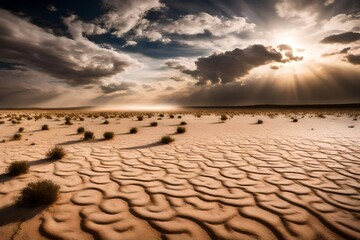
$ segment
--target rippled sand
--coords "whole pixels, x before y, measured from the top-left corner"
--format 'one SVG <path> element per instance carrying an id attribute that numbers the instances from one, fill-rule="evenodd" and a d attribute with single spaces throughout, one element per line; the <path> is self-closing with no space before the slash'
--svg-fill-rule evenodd
<path id="1" fill-rule="evenodd" d="M 22 140 L 0 143 L 0 239 L 112 239 L 117 240 L 200 239 L 360 239 L 360 125 L 349 116 L 320 118 L 307 116 L 294 123 L 283 115 L 272 119 L 265 116 L 236 116 L 223 123 L 219 122 L 219 117 L 214 115 L 198 118 L 186 114 L 182 119 L 164 117 L 156 128 L 147 126 L 158 117 L 138 121 L 134 119 L 109 119 L 110 124 L 102 125 L 103 119 L 87 119 L 83 122 L 77 121 L 71 126 L 52 120 L 25 121 L 15 125 L 8 122 L 0 126 L 0 139 L 10 139 L 20 126 L 25 127 Z M 62 187 L 60 197 L 53 206 L 24 209 L 14 206 L 15 200 L 22 188 L 28 183 L 38 179 L 51 179 Z M 16 160 L 26 160 L 32 163 L 29 173 L 13 178 L 8 177 L 4 172 L 9 163 Z M 44 160 L 45 151 L 58 143 L 66 149 L 67 155 L 64 159 L 57 161 Z M 75 130 L 80 126 L 93 131 L 98 140 L 84 142 Z M 156 142 L 166 134 L 172 134 L 176 141 L 168 145 L 161 145 Z M 180 121 L 187 121 L 186 134 L 173 134 Z M 115 138 L 109 142 L 100 140 L 104 131 L 115 131 Z M 38 131 L 45 122 L 50 126 L 50 131 Z M 138 134 L 127 134 L 130 127 L 138 127 Z M 260 118 L 264 120 L 264 124 L 253 124 Z"/>

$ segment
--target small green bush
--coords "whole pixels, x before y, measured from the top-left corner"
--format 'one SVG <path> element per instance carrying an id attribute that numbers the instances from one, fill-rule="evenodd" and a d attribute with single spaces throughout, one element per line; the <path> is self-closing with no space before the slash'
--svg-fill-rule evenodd
<path id="1" fill-rule="evenodd" d="M 89 140 L 94 139 L 94 133 L 90 131 L 85 131 L 84 134 L 84 140 Z"/>
<path id="2" fill-rule="evenodd" d="M 29 163 L 26 161 L 14 161 L 8 166 L 7 170 L 8 174 L 12 176 L 16 176 L 21 174 L 23 173 L 27 173 L 29 168 Z"/>
<path id="3" fill-rule="evenodd" d="M 156 122 L 152 122 L 151 121 L 150 126 L 155 127 L 159 124 Z"/>
<path id="4" fill-rule="evenodd" d="M 168 144 L 174 141 L 175 139 L 169 136 L 165 136 L 161 138 L 160 142 L 164 144 Z"/>
<path id="5" fill-rule="evenodd" d="M 177 133 L 181 134 L 186 132 L 186 128 L 184 127 L 177 127 Z"/>
<path id="6" fill-rule="evenodd" d="M 46 124 L 42 126 L 41 130 L 49 130 L 49 126 Z"/>
<path id="7" fill-rule="evenodd" d="M 129 133 L 134 134 L 138 132 L 138 129 L 134 127 L 132 128 L 131 128 Z"/>
<path id="8" fill-rule="evenodd" d="M 114 132 L 104 132 L 103 136 L 105 140 L 109 140 L 114 138 Z"/>
<path id="9" fill-rule="evenodd" d="M 55 202 L 58 197 L 59 193 L 60 186 L 56 184 L 50 180 L 41 180 L 39 181 L 30 183 L 23 189 L 22 190 L 20 195 L 16 201 L 18 205 L 26 207 L 34 207 L 42 205 L 49 205 Z"/>
<path id="10" fill-rule="evenodd" d="M 13 137 L 13 140 L 20 140 L 22 137 L 23 136 L 19 133 L 15 133 Z"/>
<path id="11" fill-rule="evenodd" d="M 78 135 L 79 134 L 84 133 L 85 129 L 84 127 L 79 127 L 77 130 Z"/>

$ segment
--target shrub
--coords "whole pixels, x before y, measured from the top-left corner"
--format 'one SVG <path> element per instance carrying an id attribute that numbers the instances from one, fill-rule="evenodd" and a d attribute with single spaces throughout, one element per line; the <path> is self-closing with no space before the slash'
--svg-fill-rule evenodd
<path id="1" fill-rule="evenodd" d="M 178 119 L 181 119 L 182 117 L 183 116 L 178 116 Z"/>
<path id="2" fill-rule="evenodd" d="M 29 168 L 29 163 L 26 161 L 14 161 L 8 166 L 7 170 L 8 174 L 12 176 L 16 176 L 21 174 L 23 173 L 27 173 Z"/>
<path id="3" fill-rule="evenodd" d="M 85 119 L 82 117 L 79 118 L 80 121 L 84 121 Z"/>
<path id="4" fill-rule="evenodd" d="M 58 146 L 55 146 L 55 147 L 49 150 L 46 154 L 47 158 L 52 160 L 56 160 L 61 159 L 66 155 L 65 151 L 62 147 Z"/>
<path id="5" fill-rule="evenodd" d="M 0 121 L 0 124 L 4 124 L 6 122 L 4 121 Z"/>
<path id="6" fill-rule="evenodd" d="M 49 130 L 49 126 L 46 124 L 42 126 L 41 130 Z"/>
<path id="7" fill-rule="evenodd" d="M 150 126 L 155 127 L 159 124 L 156 122 L 152 122 L 151 121 Z"/>
<path id="8" fill-rule="evenodd" d="M 17 204 L 21 206 L 29 207 L 33 207 L 43 205 L 47 205 L 51 204 L 56 201 L 57 197 L 58 198 L 60 186 L 56 184 L 50 180 L 41 180 L 39 181 L 30 183 L 23 189 L 22 190 L 20 195 L 17 200 Z"/>
<path id="9" fill-rule="evenodd" d="M 171 136 L 165 136 L 161 138 L 160 142 L 164 144 L 168 144 L 174 141 L 176 139 L 169 137 Z"/>
<path id="10" fill-rule="evenodd" d="M 68 116 L 66 117 L 65 118 L 65 125 L 72 125 L 71 119 L 72 118 Z"/>
<path id="11" fill-rule="evenodd" d="M 172 114 L 168 116 L 172 119 L 173 117 L 174 119 L 174 115 Z"/>
<path id="12" fill-rule="evenodd" d="M 15 135 L 14 133 L 13 140 L 19 140 L 23 137 L 22 136 L 20 133 L 16 133 Z"/>
<path id="13" fill-rule="evenodd" d="M 179 124 L 182 125 L 186 125 L 188 124 L 184 121 L 183 121 Z"/>
<path id="14" fill-rule="evenodd" d="M 185 133 L 186 129 L 185 127 L 177 127 L 177 133 L 182 134 L 180 133 Z"/>
<path id="15" fill-rule="evenodd" d="M 110 121 L 106 120 L 102 123 L 105 124 L 109 124 L 109 122 Z"/>
<path id="16" fill-rule="evenodd" d="M 138 132 L 137 128 L 134 127 L 130 129 L 130 133 L 133 134 L 137 133 Z"/>
<path id="17" fill-rule="evenodd" d="M 94 133 L 90 131 L 85 131 L 84 134 L 84 140 L 89 140 L 94 139 Z"/>
<path id="18" fill-rule="evenodd" d="M 259 119 L 258 121 L 257 119 L 257 124 L 263 124 L 263 120 Z"/>
<path id="19" fill-rule="evenodd" d="M 84 127 L 79 127 L 77 130 L 78 135 L 79 134 L 84 133 L 85 129 Z"/>
<path id="20" fill-rule="evenodd" d="M 24 127 L 20 127 L 18 131 L 20 133 L 24 131 Z"/>
<path id="21" fill-rule="evenodd" d="M 225 121 L 229 118 L 225 115 L 221 115 L 221 119 L 220 117 L 221 121 Z"/>
<path id="22" fill-rule="evenodd" d="M 298 122 L 298 119 L 295 118 L 291 121 L 294 122 Z"/>
<path id="23" fill-rule="evenodd" d="M 138 121 L 143 121 L 143 116 L 137 116 Z"/>
<path id="24" fill-rule="evenodd" d="M 159 114 L 159 117 L 164 117 L 164 114 Z"/>
<path id="25" fill-rule="evenodd" d="M 103 136 L 105 140 L 109 140 L 114 138 L 114 132 L 105 132 L 103 135 Z"/>

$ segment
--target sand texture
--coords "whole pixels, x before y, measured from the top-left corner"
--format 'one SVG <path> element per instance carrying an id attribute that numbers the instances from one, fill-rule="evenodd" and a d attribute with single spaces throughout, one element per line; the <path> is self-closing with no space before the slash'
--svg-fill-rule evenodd
<path id="1" fill-rule="evenodd" d="M 23 120 L 21 124 L 13 124 L 8 121 L 0 126 L 0 139 L 9 140 L 21 125 L 25 129 L 21 141 L 8 141 L 0 144 L 0 239 L 77 239 L 150 240 L 165 239 L 178 240 L 197 239 L 262 239 L 266 240 L 279 239 L 360 239 L 360 125 L 350 117 L 330 115 L 323 118 L 306 116 L 295 123 L 283 115 L 272 118 L 265 116 L 235 116 L 222 124 L 216 115 L 197 117 L 185 114 L 182 119 L 170 119 L 166 116 L 157 122 L 157 116 L 139 121 L 134 118 L 121 119 L 109 118 L 109 124 L 102 124 L 102 118 L 74 121 L 70 127 L 55 119 Z M 14 203 L 21 189 L 28 183 L 41 179 L 50 179 L 61 186 L 59 199 L 50 207 L 42 206 L 30 209 L 17 207 Z M 31 166 L 28 173 L 15 177 L 6 176 L 6 167 L 15 160 L 28 160 Z M 67 153 L 66 158 L 56 161 L 45 160 L 45 152 L 56 144 L 63 146 Z M 88 130 L 94 131 L 96 140 L 84 142 L 75 130 L 82 125 Z M 168 133 L 176 141 L 168 145 L 158 144 L 159 139 Z M 182 121 L 187 121 L 185 134 L 175 134 L 176 127 Z M 104 131 L 114 131 L 115 139 L 108 141 L 101 140 Z M 139 133 L 128 134 L 130 127 L 138 127 Z M 39 130 L 43 124 L 48 124 L 51 130 L 45 131 Z M 160 124 L 156 127 L 148 127 L 153 120 Z M 254 124 L 260 118 L 264 120 L 264 124 Z"/>

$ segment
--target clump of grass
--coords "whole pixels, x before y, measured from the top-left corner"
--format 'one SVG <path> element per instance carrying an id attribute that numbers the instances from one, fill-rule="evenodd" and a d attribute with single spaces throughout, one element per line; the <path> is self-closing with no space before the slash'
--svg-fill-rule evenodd
<path id="1" fill-rule="evenodd" d="M 59 146 L 55 146 L 46 153 L 46 157 L 51 160 L 58 160 L 63 158 L 66 154 L 65 149 Z"/>
<path id="2" fill-rule="evenodd" d="M 220 119 L 221 121 L 225 121 L 229 118 L 225 115 L 221 115 Z"/>
<path id="3" fill-rule="evenodd" d="M 165 136 L 161 138 L 160 142 L 164 144 L 168 144 L 174 141 L 175 139 L 169 136 Z"/>
<path id="4" fill-rule="evenodd" d="M 186 125 L 188 124 L 184 121 L 183 121 L 179 124 L 182 125 Z"/>
<path id="5" fill-rule="evenodd" d="M 46 124 L 42 126 L 41 130 L 49 130 L 49 126 Z"/>
<path id="6" fill-rule="evenodd" d="M 156 122 L 152 122 L 151 121 L 150 126 L 155 127 L 159 124 Z"/>
<path id="7" fill-rule="evenodd" d="M 20 133 L 24 131 L 24 127 L 20 127 L 18 131 Z"/>
<path id="8" fill-rule="evenodd" d="M 85 131 L 84 134 L 84 140 L 89 140 L 94 139 L 94 133 L 90 131 Z"/>
<path id="9" fill-rule="evenodd" d="M 57 197 L 58 198 L 60 186 L 56 184 L 50 180 L 41 180 L 39 181 L 30 183 L 23 189 L 22 190 L 20 195 L 16 201 L 18 205 L 28 207 L 34 207 L 42 205 L 49 205 L 56 201 Z"/>
<path id="10" fill-rule="evenodd" d="M 143 121 L 143 116 L 137 116 L 138 121 Z"/>
<path id="11" fill-rule="evenodd" d="M 15 133 L 13 137 L 13 140 L 20 140 L 22 137 L 23 136 L 19 133 Z"/>
<path id="12" fill-rule="evenodd" d="M 177 131 L 176 132 L 180 134 L 185 133 L 186 132 L 186 128 L 184 127 L 177 127 Z"/>
<path id="13" fill-rule="evenodd" d="M 134 134 L 138 132 L 138 129 L 134 127 L 132 128 L 131 128 L 129 132 L 130 134 Z"/>
<path id="14" fill-rule="evenodd" d="M 29 163 L 26 161 L 14 161 L 9 165 L 7 169 L 7 173 L 12 176 L 16 176 L 25 173 L 27 173 L 29 168 Z"/>
<path id="15" fill-rule="evenodd" d="M 114 132 L 104 132 L 103 136 L 105 140 L 109 140 L 114 138 Z"/>
<path id="16" fill-rule="evenodd" d="M 109 122 L 110 121 L 106 120 L 101 124 L 109 124 Z"/>
<path id="17" fill-rule="evenodd" d="M 263 124 L 263 120 L 259 119 L 257 120 L 257 124 Z"/>
<path id="18" fill-rule="evenodd" d="M 84 127 L 78 127 L 77 132 L 79 134 L 84 133 L 85 129 Z"/>

